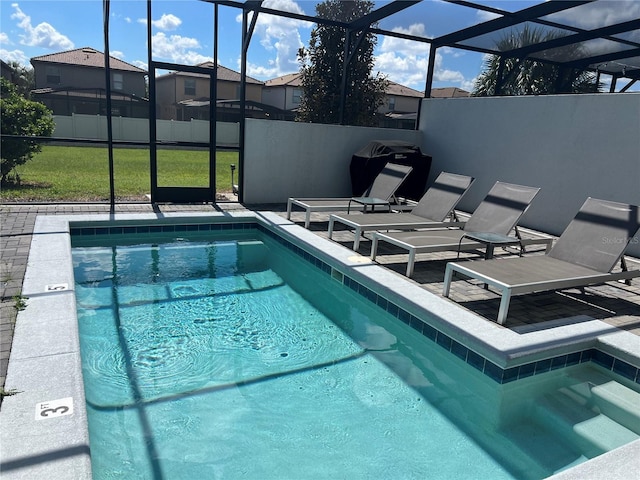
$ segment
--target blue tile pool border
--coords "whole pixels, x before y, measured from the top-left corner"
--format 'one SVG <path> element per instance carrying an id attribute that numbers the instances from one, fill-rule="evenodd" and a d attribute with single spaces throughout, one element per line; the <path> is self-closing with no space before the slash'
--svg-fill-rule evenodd
<path id="1" fill-rule="evenodd" d="M 594 348 L 562 355 L 504 369 L 418 318 L 401 307 L 345 274 L 341 277 L 343 285 L 380 307 L 391 315 L 498 383 L 503 384 L 562 368 L 587 362 L 592 362 L 633 382 L 640 385 L 640 369 L 618 358 Z M 216 232 L 234 230 L 257 230 L 267 235 L 312 265 L 331 276 L 334 267 L 256 221 L 227 221 L 214 223 L 149 224 L 94 226 L 70 226 L 71 237 L 84 236 L 103 236 L 138 235 L 155 233 L 160 234 L 203 232 Z"/>

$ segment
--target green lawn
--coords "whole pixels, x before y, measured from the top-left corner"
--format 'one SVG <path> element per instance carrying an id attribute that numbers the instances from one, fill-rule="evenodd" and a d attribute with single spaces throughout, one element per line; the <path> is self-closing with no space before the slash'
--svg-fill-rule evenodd
<path id="1" fill-rule="evenodd" d="M 108 151 L 106 147 L 56 146 L 43 146 L 42 151 L 24 165 L 16 168 L 22 182 L 19 186 L 2 188 L 0 198 L 3 202 L 22 201 L 26 202 L 47 201 L 109 201 L 109 180 Z M 158 187 L 179 186 L 208 187 L 209 169 L 209 152 L 204 150 L 162 149 L 158 152 Z M 149 149 L 117 148 L 113 152 L 114 164 L 115 191 L 116 201 L 145 201 L 150 191 Z M 232 185 L 230 164 L 238 165 L 238 152 L 216 152 L 216 193 L 231 193 Z M 238 169 L 234 173 L 234 184 L 238 181 Z"/>

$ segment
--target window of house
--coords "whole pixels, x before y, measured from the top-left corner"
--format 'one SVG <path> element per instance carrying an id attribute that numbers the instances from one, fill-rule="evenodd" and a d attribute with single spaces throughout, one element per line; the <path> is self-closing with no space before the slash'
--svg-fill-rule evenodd
<path id="1" fill-rule="evenodd" d="M 388 108 L 390 111 L 394 111 L 395 109 L 396 100 L 395 97 L 389 97 L 388 100 Z"/>
<path id="2" fill-rule="evenodd" d="M 301 102 L 302 90 L 300 89 L 295 89 L 293 90 L 292 103 L 297 104 L 298 104 Z"/>
<path id="3" fill-rule="evenodd" d="M 61 79 L 59 67 L 53 66 L 47 66 L 46 69 L 46 80 L 47 84 L 53 84 L 58 85 L 61 83 Z"/>
<path id="4" fill-rule="evenodd" d="M 186 95 L 190 95 L 195 96 L 196 94 L 196 84 L 195 79 L 185 79 L 184 82 L 184 94 Z"/>
<path id="5" fill-rule="evenodd" d="M 124 85 L 123 74 L 119 73 L 113 73 L 112 76 L 112 89 L 121 91 L 124 90 Z"/>

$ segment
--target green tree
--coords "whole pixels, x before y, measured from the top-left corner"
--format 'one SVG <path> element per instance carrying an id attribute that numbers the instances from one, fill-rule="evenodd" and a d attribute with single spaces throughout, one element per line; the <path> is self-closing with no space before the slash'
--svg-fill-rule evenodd
<path id="1" fill-rule="evenodd" d="M 55 128 L 55 124 L 50 110 L 44 105 L 38 102 L 28 100 L 19 94 L 16 86 L 4 78 L 0 78 L 0 131 L 2 135 L 0 147 L 0 184 L 6 184 L 11 181 L 18 183 L 20 179 L 14 170 L 16 166 L 24 164 L 32 158 L 34 154 L 40 152 L 41 146 L 38 141 L 23 139 L 5 138 L 4 135 L 33 136 L 50 136 Z"/>
<path id="2" fill-rule="evenodd" d="M 341 27 L 318 24 L 311 32 L 308 48 L 301 48 L 298 52 L 303 93 L 297 119 L 299 121 L 319 123 L 340 123 L 340 104 L 343 82 L 343 72 L 347 31 Z M 346 96 L 344 106 L 344 116 L 342 120 L 343 124 L 368 126 L 377 125 L 376 110 L 383 103 L 388 82 L 380 73 L 373 76 L 374 57 L 373 53 L 377 40 L 374 34 L 365 32 L 361 42 L 356 42 L 356 36 L 363 32 L 353 32 L 351 43 L 351 59 L 346 70 Z M 370 1 L 359 0 L 351 1 L 326 0 L 316 6 L 316 15 L 322 18 L 348 23 L 371 12 L 374 4 Z"/>
<path id="3" fill-rule="evenodd" d="M 539 95 L 569 93 L 595 93 L 601 91 L 601 86 L 596 80 L 596 75 L 591 72 L 569 68 L 564 68 L 556 64 L 546 63 L 529 59 L 522 60 L 517 58 L 507 57 L 504 61 L 502 76 L 503 81 L 498 94 L 507 96 L 520 95 Z M 506 36 L 497 43 L 497 48 L 501 51 L 507 51 L 554 39 L 559 35 L 553 32 L 546 32 L 540 29 L 525 27 L 521 32 Z M 500 56 L 496 55 L 489 55 L 486 60 L 483 71 L 476 80 L 472 96 L 491 96 L 496 94 L 496 84 L 499 70 Z M 580 45 L 569 45 L 562 48 L 562 55 L 578 56 Z"/>
<path id="4" fill-rule="evenodd" d="M 16 86 L 19 94 L 20 94 L 26 98 L 30 98 L 31 92 L 35 87 L 35 77 L 34 70 L 26 67 L 15 61 L 11 61 L 7 63 L 13 72 L 13 82 Z"/>

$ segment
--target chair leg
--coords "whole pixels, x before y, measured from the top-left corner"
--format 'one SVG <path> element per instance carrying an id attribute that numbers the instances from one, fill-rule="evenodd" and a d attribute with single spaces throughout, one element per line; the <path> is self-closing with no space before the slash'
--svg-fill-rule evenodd
<path id="1" fill-rule="evenodd" d="M 506 320 L 511 296 L 511 289 L 504 289 L 502 293 L 499 310 L 497 318 L 497 324 L 503 325 Z"/>
<path id="2" fill-rule="evenodd" d="M 332 240 L 332 236 L 334 227 L 334 218 L 330 217 L 329 221 L 328 230 L 328 238 Z"/>
<path id="3" fill-rule="evenodd" d="M 411 277 L 413 274 L 414 270 L 415 256 L 416 254 L 415 249 L 410 249 L 407 267 L 406 274 L 407 277 Z"/>
<path id="4" fill-rule="evenodd" d="M 449 262 L 446 266 L 444 279 L 443 290 L 443 294 L 444 298 L 449 296 L 450 289 L 453 273 L 453 268 L 452 268 L 450 263 Z"/>
<path id="5" fill-rule="evenodd" d="M 356 251 L 359 249 L 360 241 L 360 237 L 362 234 L 361 228 L 360 227 L 356 227 L 354 233 L 354 239 L 353 250 Z"/>
<path id="6" fill-rule="evenodd" d="M 375 260 L 377 251 L 378 241 L 378 237 L 374 234 L 372 239 L 372 243 L 370 256 L 371 260 Z"/>

